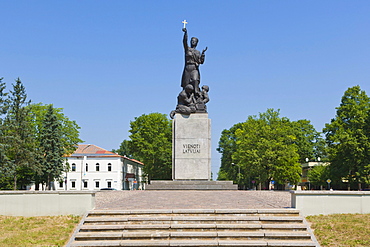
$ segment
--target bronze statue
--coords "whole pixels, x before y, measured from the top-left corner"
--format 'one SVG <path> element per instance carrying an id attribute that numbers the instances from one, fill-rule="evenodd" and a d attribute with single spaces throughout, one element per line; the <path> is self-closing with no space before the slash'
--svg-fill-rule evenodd
<path id="1" fill-rule="evenodd" d="M 189 115 L 196 112 L 196 100 L 194 96 L 194 89 L 192 85 L 188 84 L 179 94 L 177 98 L 178 99 L 178 103 L 176 107 L 176 110 L 172 111 L 171 110 L 170 117 L 173 118 L 175 114 L 175 113 L 186 114 L 184 115 Z"/>
<path id="2" fill-rule="evenodd" d="M 181 85 L 183 89 L 178 96 L 178 102 L 176 110 L 170 112 L 170 117 L 173 118 L 176 112 L 177 113 L 188 115 L 192 113 L 206 113 L 207 111 L 205 104 L 209 101 L 208 90 L 209 92 L 209 87 L 204 85 L 201 92 L 199 86 L 200 82 L 200 78 L 199 65 L 204 63 L 205 59 L 205 52 L 208 48 L 207 47 L 200 53 L 196 48 L 198 42 L 198 38 L 192 37 L 191 39 L 190 48 L 188 45 L 188 41 L 187 30 L 185 26 L 188 22 L 183 21 L 185 27 L 181 30 L 184 32 L 183 43 L 185 55 L 185 64 L 182 76 Z"/>
<path id="3" fill-rule="evenodd" d="M 207 49 L 207 47 L 200 53 L 196 48 L 198 41 L 197 37 L 192 37 L 190 42 L 191 46 L 188 46 L 188 39 L 187 30 L 185 27 L 182 29 L 184 33 L 183 42 L 185 57 L 185 64 L 182 76 L 182 80 L 181 85 L 184 88 L 189 84 L 193 85 L 195 93 L 199 93 L 200 76 L 199 65 L 204 63 L 205 59 L 205 52 Z"/>

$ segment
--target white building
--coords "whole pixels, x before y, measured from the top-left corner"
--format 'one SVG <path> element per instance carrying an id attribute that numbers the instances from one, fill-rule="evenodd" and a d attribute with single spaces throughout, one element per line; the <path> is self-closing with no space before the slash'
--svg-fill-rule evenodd
<path id="1" fill-rule="evenodd" d="M 143 168 L 144 164 L 136 160 L 127 158 L 93 145 L 87 144 L 78 145 L 77 150 L 71 155 L 66 158 L 70 168 L 68 172 L 64 174 L 64 181 L 55 183 L 56 190 L 93 190 L 108 189 L 125 190 L 144 189 L 143 174 Z"/>

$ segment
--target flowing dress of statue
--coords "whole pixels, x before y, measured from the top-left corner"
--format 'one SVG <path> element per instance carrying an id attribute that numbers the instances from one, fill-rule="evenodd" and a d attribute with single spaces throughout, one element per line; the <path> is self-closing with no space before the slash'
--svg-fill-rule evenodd
<path id="1" fill-rule="evenodd" d="M 190 47 L 188 45 L 188 40 L 187 29 L 183 28 L 184 35 L 183 39 L 183 43 L 185 55 L 185 65 L 182 76 L 182 80 L 181 85 L 183 89 L 189 84 L 193 85 L 195 95 L 199 95 L 200 91 L 199 86 L 200 82 L 200 78 L 199 65 L 204 63 L 205 59 L 205 51 L 207 50 L 207 46 L 201 53 L 195 49 L 198 43 L 198 39 L 194 37 L 191 38 Z"/>

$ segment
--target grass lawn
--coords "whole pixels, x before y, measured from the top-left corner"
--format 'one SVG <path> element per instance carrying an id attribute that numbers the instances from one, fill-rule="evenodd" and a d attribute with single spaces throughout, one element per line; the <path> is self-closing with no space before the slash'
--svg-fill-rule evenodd
<path id="1" fill-rule="evenodd" d="M 17 246 L 64 246 L 68 241 L 73 232 L 74 229 L 78 224 L 81 218 L 80 216 L 64 216 L 42 217 L 24 217 L 4 216 L 0 216 L 0 246 L 4 247 Z"/>
<path id="2" fill-rule="evenodd" d="M 334 215 L 328 215 L 310 216 L 306 219 L 311 223 L 312 223 L 311 227 L 314 231 L 314 233 L 319 242 L 321 246 L 339 247 L 340 246 L 357 247 L 361 247 L 370 246 L 370 214 L 336 214 Z"/>

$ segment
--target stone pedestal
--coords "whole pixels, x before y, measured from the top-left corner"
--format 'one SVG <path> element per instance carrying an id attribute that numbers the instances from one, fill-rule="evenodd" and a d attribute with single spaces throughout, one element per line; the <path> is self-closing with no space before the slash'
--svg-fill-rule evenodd
<path id="1" fill-rule="evenodd" d="M 208 117 L 208 113 L 197 113 L 189 115 L 176 114 L 173 123 L 173 167 L 173 173 L 172 177 L 174 181 L 181 180 L 199 180 L 210 181 L 211 177 L 211 121 Z"/>
<path id="2" fill-rule="evenodd" d="M 146 185 L 146 190 L 237 190 L 237 185 L 230 181 L 211 181 L 211 121 L 208 117 L 208 113 L 194 113 L 196 114 L 186 115 L 176 114 L 173 123 L 173 152 L 172 175 L 173 181 L 151 181 L 151 184 Z"/>

